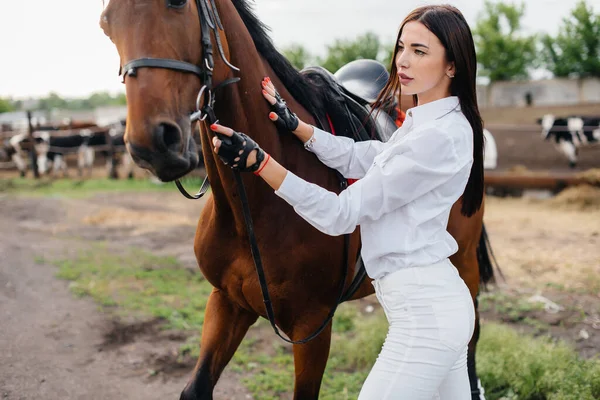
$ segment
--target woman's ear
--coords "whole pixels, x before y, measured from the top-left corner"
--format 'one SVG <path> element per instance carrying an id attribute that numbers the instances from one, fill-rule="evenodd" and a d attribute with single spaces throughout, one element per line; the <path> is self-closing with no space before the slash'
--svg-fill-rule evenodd
<path id="1" fill-rule="evenodd" d="M 455 75 L 456 70 L 454 62 L 450 62 L 446 70 L 446 74 L 449 78 L 453 78 Z"/>

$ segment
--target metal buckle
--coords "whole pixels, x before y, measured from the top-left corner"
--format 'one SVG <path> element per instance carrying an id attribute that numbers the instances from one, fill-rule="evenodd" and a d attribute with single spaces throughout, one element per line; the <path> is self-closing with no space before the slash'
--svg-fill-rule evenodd
<path id="1" fill-rule="evenodd" d="M 207 58 L 204 58 L 206 68 L 211 72 L 213 72 L 213 68 L 210 64 L 209 66 L 209 62 Z"/>
<path id="2" fill-rule="evenodd" d="M 200 90 L 197 97 L 196 102 L 196 112 L 192 114 L 192 121 L 196 120 L 203 121 L 207 118 L 207 114 L 203 114 L 201 110 L 202 109 L 201 105 L 201 101 L 204 95 L 205 91 L 208 91 L 208 105 L 212 104 L 213 101 L 212 92 L 205 84 Z"/>

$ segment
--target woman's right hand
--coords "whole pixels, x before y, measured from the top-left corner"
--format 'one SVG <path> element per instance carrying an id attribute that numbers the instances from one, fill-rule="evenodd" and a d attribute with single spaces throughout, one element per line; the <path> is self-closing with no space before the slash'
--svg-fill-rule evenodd
<path id="1" fill-rule="evenodd" d="M 269 77 L 265 77 L 261 84 L 263 89 L 262 92 L 265 99 L 269 102 L 272 111 L 269 115 L 269 117 L 280 129 L 294 132 L 298 127 L 300 122 L 296 114 L 291 111 L 284 100 L 277 91 L 274 86 Z"/>

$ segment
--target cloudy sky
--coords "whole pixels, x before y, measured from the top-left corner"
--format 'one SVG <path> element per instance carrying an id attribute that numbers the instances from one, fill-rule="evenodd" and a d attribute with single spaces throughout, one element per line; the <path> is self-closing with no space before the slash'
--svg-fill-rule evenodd
<path id="1" fill-rule="evenodd" d="M 0 97 L 24 98 L 30 96 L 41 96 L 53 91 L 63 96 L 86 96 L 95 91 L 106 90 L 113 93 L 124 91 L 116 72 L 119 62 L 116 49 L 98 26 L 99 16 L 102 10 L 102 0 L 1 0 L 0 5 Z M 260 19 L 271 27 L 271 35 L 276 45 L 282 48 L 296 42 L 302 44 L 315 54 L 323 54 L 326 45 L 337 38 L 351 38 L 371 30 L 379 35 L 384 43 L 393 42 L 399 23 L 416 6 L 441 1 L 403 0 L 255 0 L 255 9 Z M 523 22 L 526 32 L 542 32 L 555 34 L 562 20 L 576 4 L 576 0 L 527 0 L 526 13 Z M 445 1 L 459 8 L 472 26 L 478 14 L 482 9 L 484 0 L 451 0 Z M 596 12 L 600 12 L 600 0 L 588 0 Z"/>

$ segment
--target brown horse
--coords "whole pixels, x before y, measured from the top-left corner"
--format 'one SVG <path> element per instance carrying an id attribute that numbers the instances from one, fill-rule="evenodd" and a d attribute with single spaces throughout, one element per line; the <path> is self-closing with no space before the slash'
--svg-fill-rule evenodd
<path id="1" fill-rule="evenodd" d="M 209 96 L 197 95 L 208 79 L 221 88 L 214 92 L 214 111 L 224 125 L 249 134 L 268 152 L 297 175 L 330 190 L 340 192 L 337 174 L 323 165 L 290 134 L 282 136 L 268 118 L 269 108 L 262 96 L 260 82 L 266 76 L 270 77 L 290 106 L 304 121 L 316 124 L 325 100 L 322 90 L 305 79 L 278 53 L 245 0 L 150 0 L 146 1 L 112 0 L 101 17 L 100 25 L 117 47 L 124 71 L 128 104 L 126 143 L 134 159 L 139 165 L 152 171 L 163 180 L 174 180 L 188 173 L 197 164 L 197 153 L 192 135 L 190 115 L 197 101 Z M 192 377 L 180 399 L 212 400 L 213 387 L 251 325 L 266 312 L 249 246 L 238 192 L 231 169 L 217 160 L 210 146 L 211 132 L 202 124 L 201 140 L 207 174 L 212 186 L 212 192 L 201 212 L 193 247 L 201 272 L 214 287 L 207 304 L 198 361 Z M 344 238 L 323 235 L 304 221 L 260 179 L 248 174 L 243 177 L 278 327 L 294 341 L 308 337 L 324 321 L 336 301 L 345 257 Z M 448 230 L 459 243 L 459 252 L 451 258 L 476 299 L 479 287 L 481 270 L 489 272 L 488 265 L 478 265 L 478 245 L 482 240 L 483 208 L 471 218 L 461 216 L 458 202 L 452 210 Z M 294 399 L 317 399 L 330 348 L 331 328 L 329 324 L 313 341 L 293 346 L 295 369 Z M 355 260 L 361 246 L 358 230 L 350 237 L 349 260 Z M 361 298 L 375 292 L 367 278 L 351 299 Z M 474 366 L 475 335 L 470 348 L 470 373 L 476 386 Z M 212 47 L 221 48 L 208 75 L 206 65 L 212 66 Z M 355 266 L 350 262 L 346 285 L 350 284 Z M 239 73 L 233 70 L 227 60 L 242 68 Z M 210 32 L 208 45 L 200 42 Z M 229 84 L 236 75 L 241 81 Z M 206 24 L 216 27 L 209 31 Z M 485 256 L 485 248 L 479 250 Z"/>

